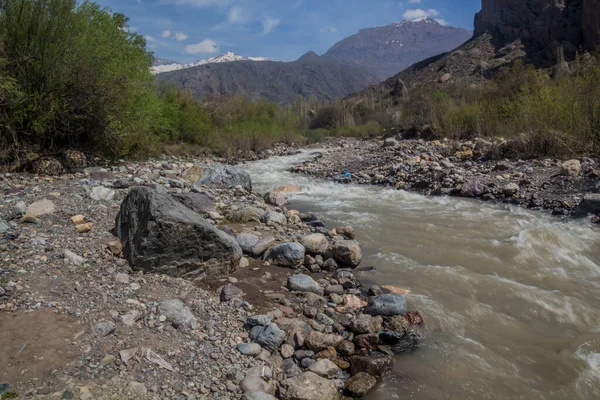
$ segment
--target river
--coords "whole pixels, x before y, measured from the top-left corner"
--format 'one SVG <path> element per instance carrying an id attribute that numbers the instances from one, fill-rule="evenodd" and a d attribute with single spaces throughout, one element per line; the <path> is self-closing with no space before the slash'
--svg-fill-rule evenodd
<path id="1" fill-rule="evenodd" d="M 370 400 L 402 399 L 600 399 L 600 229 L 584 221 L 565 221 L 519 208 L 453 198 L 427 197 L 407 192 L 371 186 L 341 185 L 287 172 L 288 167 L 309 157 L 309 151 L 295 156 L 272 158 L 247 164 L 255 189 L 264 192 L 284 184 L 299 184 L 304 188 L 301 193 L 289 194 L 290 208 L 317 213 L 327 220 L 330 228 L 342 224 L 353 225 L 364 252 L 363 266 L 376 266 L 377 272 L 365 273 L 371 281 L 406 288 L 412 292 L 407 297 L 409 308 L 419 310 L 425 318 L 425 339 L 417 351 L 397 357 L 394 370 L 366 397 Z"/>

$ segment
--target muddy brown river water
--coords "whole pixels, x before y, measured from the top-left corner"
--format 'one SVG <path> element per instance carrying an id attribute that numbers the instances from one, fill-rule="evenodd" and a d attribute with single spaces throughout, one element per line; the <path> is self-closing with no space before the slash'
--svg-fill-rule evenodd
<path id="1" fill-rule="evenodd" d="M 409 289 L 412 293 L 407 297 L 408 307 L 420 310 L 425 319 L 425 339 L 418 351 L 397 357 L 394 370 L 366 398 L 370 400 L 401 399 L 600 399 L 600 229 L 584 221 L 563 220 L 518 208 L 452 198 L 430 198 L 406 192 L 377 187 L 340 185 L 286 172 L 287 168 L 309 156 L 307 152 L 295 156 L 274 158 L 247 164 L 256 190 L 264 192 L 283 184 L 300 184 L 304 191 L 289 195 L 291 208 L 314 212 L 325 218 L 331 226 L 348 223 L 354 227 L 365 254 L 363 265 L 376 267 L 377 271 L 363 275 L 378 284 L 388 284 Z"/>

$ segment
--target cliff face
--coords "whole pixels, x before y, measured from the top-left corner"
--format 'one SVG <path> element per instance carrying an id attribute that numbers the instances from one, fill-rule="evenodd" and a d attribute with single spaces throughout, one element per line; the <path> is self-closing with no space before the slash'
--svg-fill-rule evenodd
<path id="1" fill-rule="evenodd" d="M 475 35 L 490 33 L 498 40 L 507 43 L 519 39 L 533 47 L 539 50 L 553 49 L 562 44 L 567 52 L 573 52 L 583 45 L 583 33 L 582 2 L 590 3 L 591 7 L 598 8 L 598 0 L 482 0 L 482 9 L 475 17 Z"/>
<path id="2" fill-rule="evenodd" d="M 583 0 L 582 22 L 584 45 L 587 49 L 592 49 L 600 45 L 600 2 L 597 0 Z"/>

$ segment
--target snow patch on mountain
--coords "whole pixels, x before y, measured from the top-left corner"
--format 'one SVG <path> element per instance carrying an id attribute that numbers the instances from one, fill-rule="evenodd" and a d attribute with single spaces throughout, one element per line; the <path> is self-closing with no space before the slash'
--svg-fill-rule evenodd
<path id="1" fill-rule="evenodd" d="M 151 69 L 154 74 L 156 74 L 178 70 L 185 69 L 208 64 L 241 61 L 254 61 L 258 62 L 267 61 L 271 61 L 270 59 L 263 57 L 248 57 L 239 55 L 232 52 L 228 52 L 218 56 L 185 64 L 175 62 L 170 64 L 162 65 L 154 65 Z"/>

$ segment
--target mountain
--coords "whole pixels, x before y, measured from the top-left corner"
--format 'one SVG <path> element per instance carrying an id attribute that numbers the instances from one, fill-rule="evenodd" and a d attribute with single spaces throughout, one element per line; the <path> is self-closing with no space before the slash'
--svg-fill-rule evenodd
<path id="1" fill-rule="evenodd" d="M 471 38 L 472 32 L 465 29 L 445 26 L 430 18 L 422 18 L 414 20 L 405 20 L 386 26 L 363 29 L 356 34 L 346 38 L 332 46 L 322 57 L 343 63 L 364 68 L 377 77 L 382 80 L 394 75 L 415 63 L 455 48 Z"/>
<path id="2" fill-rule="evenodd" d="M 539 68 L 550 68 L 556 66 L 560 47 L 564 52 L 565 58 L 568 62 L 579 56 L 583 59 L 594 58 L 585 51 L 593 51 L 600 43 L 600 1 L 596 0 L 482 0 L 482 10 L 476 14 L 474 23 L 475 29 L 473 38 L 452 51 L 422 61 L 411 66 L 395 76 L 368 89 L 370 95 L 385 97 L 397 92 L 396 87 L 406 86 L 409 91 L 413 89 L 422 90 L 428 87 L 440 87 L 460 81 L 477 83 L 484 79 L 493 77 L 500 68 L 517 60 L 522 60 Z M 359 100 L 364 92 L 351 97 Z"/>
<path id="3" fill-rule="evenodd" d="M 263 57 L 249 57 L 238 55 L 232 52 L 227 52 L 215 57 L 207 59 L 196 61 L 192 63 L 184 64 L 178 63 L 174 61 L 163 59 L 156 59 L 151 69 L 155 74 L 172 71 L 190 68 L 208 64 L 222 63 L 238 61 L 271 61 L 267 58 Z M 160 62 L 156 64 L 156 60 L 160 60 Z"/>
<path id="4" fill-rule="evenodd" d="M 337 63 L 319 56 L 313 52 L 308 52 L 297 60 L 292 62 L 258 61 L 237 61 L 205 64 L 158 74 L 157 78 L 180 88 L 190 90 L 194 97 L 201 99 L 207 95 L 216 94 L 225 96 L 242 95 L 252 100 L 265 99 L 280 104 L 291 104 L 300 96 L 322 95 L 329 99 L 340 98 L 361 90 L 378 81 L 363 69 Z"/>
<path id="5" fill-rule="evenodd" d="M 154 58 L 152 66 L 154 67 L 159 66 L 172 64 L 176 64 L 176 61 L 170 60 L 171 59 L 159 58 Z"/>

